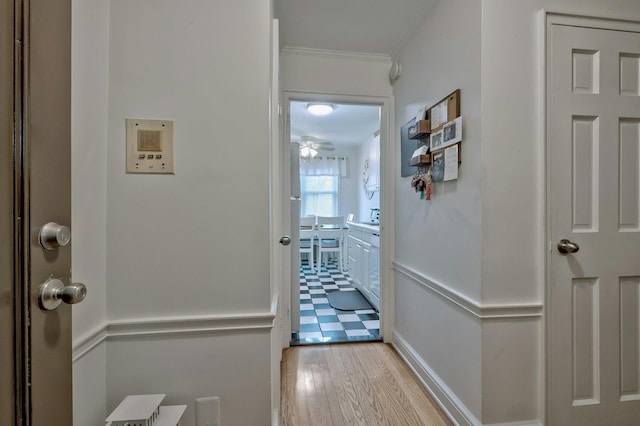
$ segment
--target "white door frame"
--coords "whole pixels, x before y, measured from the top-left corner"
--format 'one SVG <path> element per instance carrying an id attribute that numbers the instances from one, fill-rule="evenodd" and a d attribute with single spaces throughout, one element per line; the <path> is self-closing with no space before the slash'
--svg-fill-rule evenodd
<path id="1" fill-rule="evenodd" d="M 544 411 L 545 424 L 549 424 L 550 388 L 550 374 L 547 361 L 551 345 L 550 338 L 550 329 L 552 325 L 549 319 L 549 314 L 552 302 L 551 297 L 551 257 L 556 255 L 551 248 L 551 205 L 550 200 L 551 194 L 550 181 L 549 154 L 550 150 L 548 145 L 549 141 L 550 125 L 549 115 L 550 105 L 548 104 L 550 97 L 548 84 L 549 80 L 550 62 L 549 32 L 552 24 L 636 32 L 640 32 L 640 17 L 629 18 L 593 15 L 580 13 L 562 12 L 547 10 L 541 10 L 541 23 L 542 29 L 540 33 L 542 38 L 540 59 L 541 67 L 540 74 L 542 82 L 541 101 L 542 108 L 541 121 L 541 130 L 544 141 L 544 172 L 543 176 L 545 192 L 544 198 L 546 250 L 544 258 L 545 278 L 545 313 L 544 317 L 545 325 L 544 349 L 545 357 L 543 361 L 544 377 L 543 391 L 545 404 Z"/>
<path id="2" fill-rule="evenodd" d="M 381 175 L 380 206 L 382 213 L 380 222 L 381 236 L 380 258 L 381 278 L 380 332 L 384 342 L 390 342 L 394 315 L 394 285 L 391 267 L 395 247 L 394 212 L 395 199 L 393 190 L 396 165 L 393 132 L 393 98 L 389 97 L 358 95 L 348 95 L 335 93 L 321 92 L 285 91 L 283 93 L 283 127 L 281 133 L 282 147 L 281 152 L 289 152 L 288 148 L 290 143 L 290 116 L 289 109 L 291 101 L 312 101 L 372 105 L 381 106 L 380 139 Z M 284 323 L 282 340 L 283 348 L 289 346 L 291 335 L 291 280 L 280 291 L 284 315 Z M 289 200 L 284 200 L 287 205 L 283 210 L 286 220 L 289 220 Z M 289 173 L 287 163 L 283 160 L 282 173 Z M 283 188 L 282 193 L 287 194 L 288 188 Z M 289 180 L 282 178 L 281 183 L 289 182 Z M 290 222 L 284 229 L 290 229 Z"/>

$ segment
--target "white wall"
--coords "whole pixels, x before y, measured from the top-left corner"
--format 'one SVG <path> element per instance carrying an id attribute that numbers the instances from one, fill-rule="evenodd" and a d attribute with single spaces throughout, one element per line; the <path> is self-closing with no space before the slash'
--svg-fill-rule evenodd
<path id="1" fill-rule="evenodd" d="M 481 398 L 480 391 L 482 375 L 481 361 L 481 323 L 479 319 L 468 313 L 463 314 L 448 301 L 436 296 L 419 284 L 404 275 L 397 275 L 395 296 L 397 303 L 395 315 L 394 344 L 399 337 L 408 346 L 424 369 L 430 369 L 433 377 L 449 389 L 451 393 L 472 416 L 479 418 L 481 411 Z"/>
<path id="2" fill-rule="evenodd" d="M 107 408 L 107 372 L 106 343 L 104 342 L 85 355 L 75 360 L 73 364 L 73 404 L 74 408 L 73 419 L 74 426 L 98 425 L 102 425 L 108 415 Z"/>
<path id="3" fill-rule="evenodd" d="M 483 157 L 482 203 L 483 215 L 483 299 L 494 303 L 498 301 L 529 300 L 539 301 L 543 298 L 544 214 L 544 142 L 541 125 L 542 97 L 540 42 L 540 13 L 541 9 L 607 16 L 628 17 L 640 15 L 640 4 L 634 0 L 539 0 L 523 2 L 504 0 L 483 0 L 482 43 L 482 147 L 484 153 L 492 153 Z"/>
<path id="4" fill-rule="evenodd" d="M 480 189 L 481 185 L 480 44 L 481 2 L 450 0 L 436 3 L 423 24 L 402 48 L 396 59 L 402 66 L 402 73 L 394 85 L 396 136 L 396 157 L 400 159 L 400 127 L 414 117 L 420 107 L 433 105 L 456 89 L 461 89 L 461 113 L 463 120 L 462 162 L 457 181 L 435 183 L 431 202 L 420 200 L 410 185 L 410 177 L 400 178 L 400 165 L 396 164 L 395 191 L 396 263 L 412 270 L 424 280 L 434 282 L 463 297 L 478 302 L 481 294 L 481 215 Z M 472 418 L 481 418 L 481 325 L 479 319 L 404 274 L 395 272 L 395 335 L 401 337 L 424 371 L 428 371 L 449 390 Z M 455 31 L 450 25 L 455 21 Z"/>
<path id="5" fill-rule="evenodd" d="M 356 162 L 356 157 L 355 150 L 349 150 L 349 154 L 345 156 L 349 157 L 348 175 L 340 179 L 340 215 L 347 217 L 348 214 L 356 212 L 358 208 L 357 198 L 358 184 L 358 177 L 354 169 Z"/>
<path id="6" fill-rule="evenodd" d="M 107 128 L 109 4 L 101 0 L 74 0 L 72 4 L 72 257 L 72 276 L 74 281 L 85 283 L 89 294 L 83 303 L 73 306 L 73 334 L 74 346 L 95 328 L 103 325 L 106 320 L 106 216 L 107 206 L 106 189 L 107 171 L 106 166 Z M 76 425 L 102 424 L 106 416 L 106 369 L 104 359 L 104 345 L 99 345 L 92 354 L 73 363 L 74 421 Z"/>
<path id="7" fill-rule="evenodd" d="M 125 337 L 110 335 L 107 342 L 108 410 L 127 394 L 139 392 L 166 393 L 168 403 L 189 404 L 184 424 L 194 424 L 194 399 L 201 396 L 220 396 L 223 425 L 269 424 L 270 420 L 270 349 L 268 321 L 271 310 L 269 260 L 270 71 L 271 67 L 270 44 L 271 2 L 252 0 L 213 2 L 206 0 L 111 0 L 110 17 L 109 111 L 107 243 L 108 313 L 111 324 L 129 323 Z M 175 175 L 138 175 L 125 173 L 125 121 L 125 117 L 175 119 Z M 185 324 L 204 324 L 222 318 L 233 323 L 191 332 L 191 325 L 175 330 L 166 328 L 174 319 Z M 233 325 L 255 315 L 265 318 L 261 326 Z M 156 337 L 138 331 L 138 327 L 153 327 Z"/>
<path id="8" fill-rule="evenodd" d="M 415 116 L 420 107 L 432 106 L 457 88 L 461 90 L 461 113 L 463 120 L 462 162 L 458 180 L 435 184 L 431 202 L 420 200 L 410 185 L 410 177 L 396 179 L 396 259 L 476 301 L 480 296 L 481 273 L 480 254 L 481 232 L 480 191 L 481 172 L 480 107 L 480 3 L 465 1 L 447 1 L 436 4 L 420 29 L 405 45 L 397 59 L 402 65 L 402 74 L 394 86 L 396 110 L 397 158 L 400 158 L 399 128 Z M 450 31 L 449 20 L 455 20 L 457 31 Z"/>
<path id="9" fill-rule="evenodd" d="M 146 336 L 142 338 L 115 338 L 108 343 L 107 359 L 108 379 L 108 410 L 112 411 L 127 394 L 167 393 L 163 404 L 170 405 L 189 404 L 181 423 L 186 426 L 195 426 L 195 414 L 194 397 L 220 396 L 220 424 L 227 426 L 270 425 L 270 354 L 269 331 L 260 332 L 184 333 L 172 336 Z"/>
<path id="10" fill-rule="evenodd" d="M 356 54 L 294 49 L 285 49 L 281 55 L 281 88 L 285 91 L 292 91 L 375 96 L 391 96 L 391 90 L 388 76 L 390 65 L 389 57 L 384 56 L 377 56 L 362 54 Z"/>
<path id="11" fill-rule="evenodd" d="M 370 199 L 365 194 L 362 178 L 365 160 L 369 159 L 369 178 L 371 182 L 376 181 L 381 185 L 380 176 L 380 136 L 372 136 L 361 145 L 358 154 L 357 161 L 354 162 L 354 173 L 358 179 L 358 198 L 359 204 L 358 213 L 356 221 L 370 222 L 370 208 L 380 208 L 380 190 L 375 191 Z"/>
<path id="12" fill-rule="evenodd" d="M 109 119 L 108 299 L 109 315 L 119 318 L 167 315 L 249 312 L 269 309 L 269 189 L 268 184 L 269 150 L 270 24 L 268 3 L 255 0 L 224 2 L 192 0 L 178 4 L 170 0 L 113 0 L 111 10 L 111 41 Z M 175 175 L 138 175 L 125 173 L 124 121 L 126 117 L 175 119 Z M 245 180 L 242 171 L 251 171 Z"/>

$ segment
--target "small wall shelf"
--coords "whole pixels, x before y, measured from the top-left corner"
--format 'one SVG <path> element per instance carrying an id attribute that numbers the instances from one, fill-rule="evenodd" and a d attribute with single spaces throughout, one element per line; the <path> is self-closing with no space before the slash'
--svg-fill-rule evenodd
<path id="1" fill-rule="evenodd" d="M 422 166 L 426 165 L 431 164 L 431 155 L 429 154 L 424 154 L 426 155 L 415 156 L 417 157 L 412 157 L 409 161 L 409 165 L 412 166 Z"/>
<path id="2" fill-rule="evenodd" d="M 429 136 L 431 132 L 431 122 L 428 118 L 427 120 L 420 120 L 416 122 L 413 126 L 409 127 L 408 132 L 409 139 L 423 139 Z"/>

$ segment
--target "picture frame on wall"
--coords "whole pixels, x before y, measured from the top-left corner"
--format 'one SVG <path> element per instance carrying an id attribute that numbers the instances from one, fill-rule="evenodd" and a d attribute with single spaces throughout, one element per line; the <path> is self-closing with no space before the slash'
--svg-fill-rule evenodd
<path id="1" fill-rule="evenodd" d="M 431 108 L 431 129 L 434 130 L 438 129 L 442 125 L 447 122 L 448 107 L 447 106 L 447 98 L 435 106 Z"/>
<path id="2" fill-rule="evenodd" d="M 401 177 L 411 176 L 416 173 L 417 167 L 415 166 L 410 166 L 409 163 L 412 156 L 416 148 L 416 141 L 409 138 L 409 128 L 415 125 L 416 120 L 415 117 L 408 122 L 402 126 L 400 130 L 401 136 Z"/>
<path id="3" fill-rule="evenodd" d="M 444 151 L 443 150 L 432 154 L 432 178 L 433 182 L 442 182 L 444 179 L 444 166 L 445 168 L 444 159 Z"/>
<path id="4" fill-rule="evenodd" d="M 435 152 L 434 151 L 442 148 L 443 138 L 443 130 L 431 134 L 430 137 L 430 148 L 431 152 Z"/>
<path id="5" fill-rule="evenodd" d="M 442 137 L 442 142 L 439 148 L 444 148 L 455 144 L 462 141 L 462 117 L 457 117 L 456 119 L 449 122 L 444 125 L 442 129 L 443 136 Z"/>
<path id="6" fill-rule="evenodd" d="M 444 149 L 444 176 L 443 180 L 446 181 L 456 180 L 458 178 L 459 156 L 459 144 L 455 144 Z"/>

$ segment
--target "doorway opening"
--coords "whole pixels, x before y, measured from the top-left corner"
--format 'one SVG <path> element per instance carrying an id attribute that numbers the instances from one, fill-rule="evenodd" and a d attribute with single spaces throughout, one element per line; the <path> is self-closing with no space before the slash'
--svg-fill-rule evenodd
<path id="1" fill-rule="evenodd" d="M 381 157 L 381 105 L 310 99 L 289 99 L 287 133 L 290 144 L 290 185 L 292 252 L 291 267 L 291 345 L 342 342 L 381 340 L 380 325 L 380 271 Z M 314 114 L 313 108 L 320 105 L 325 114 Z"/>

